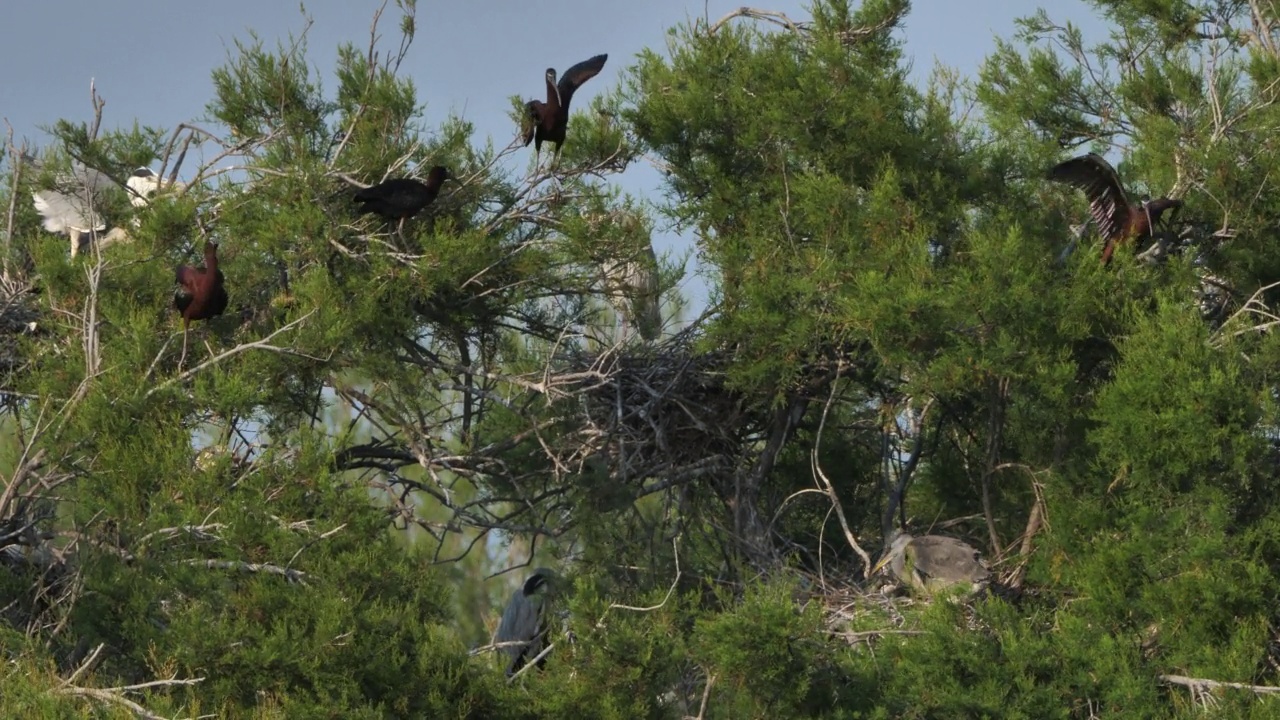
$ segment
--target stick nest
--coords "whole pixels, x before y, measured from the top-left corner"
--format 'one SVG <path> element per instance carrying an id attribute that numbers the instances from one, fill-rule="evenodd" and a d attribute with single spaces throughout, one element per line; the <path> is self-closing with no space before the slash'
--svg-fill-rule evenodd
<path id="1" fill-rule="evenodd" d="M 742 397 L 727 387 L 725 370 L 731 360 L 729 351 L 696 352 L 692 335 L 685 332 L 659 345 L 630 344 L 612 347 L 600 352 L 567 354 L 558 359 L 568 375 L 584 378 L 572 394 L 581 414 L 582 426 L 576 437 L 580 444 L 574 451 L 583 459 L 594 456 L 607 458 L 613 477 L 626 479 L 661 478 L 673 481 L 686 480 L 715 470 L 732 468 L 743 455 L 748 418 Z"/>

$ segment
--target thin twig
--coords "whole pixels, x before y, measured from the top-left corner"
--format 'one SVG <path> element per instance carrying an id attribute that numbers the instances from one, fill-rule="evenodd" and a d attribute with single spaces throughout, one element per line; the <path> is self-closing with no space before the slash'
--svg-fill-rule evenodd
<path id="1" fill-rule="evenodd" d="M 618 609 L 639 612 L 650 612 L 658 610 L 665 606 L 678 585 L 682 572 L 680 568 L 677 538 L 673 538 L 672 542 L 676 574 L 663 600 L 656 605 L 645 607 L 638 607 L 615 603 L 609 605 L 596 623 L 597 627 L 603 627 L 603 623 L 609 612 L 614 609 Z"/>
<path id="2" fill-rule="evenodd" d="M 175 383 L 183 381 L 203 370 L 226 359 L 252 349 L 260 349 L 287 354 L 295 355 L 322 362 L 323 359 L 312 357 L 288 348 L 279 347 L 268 344 L 274 337 L 297 326 L 318 311 L 313 310 L 305 315 L 278 329 L 266 337 L 256 341 L 245 343 L 224 352 L 189 370 L 154 387 L 145 394 L 145 398 Z"/>
<path id="3" fill-rule="evenodd" d="M 849 525 L 842 506 L 832 483 L 822 470 L 819 457 L 822 436 L 829 411 L 834 401 L 843 364 L 838 365 L 836 377 L 831 384 L 831 390 L 823 409 L 813 448 L 811 452 L 811 468 L 822 489 L 832 504 L 847 542 L 864 563 L 864 577 L 870 577 L 872 565 L 869 555 L 859 544 Z"/>

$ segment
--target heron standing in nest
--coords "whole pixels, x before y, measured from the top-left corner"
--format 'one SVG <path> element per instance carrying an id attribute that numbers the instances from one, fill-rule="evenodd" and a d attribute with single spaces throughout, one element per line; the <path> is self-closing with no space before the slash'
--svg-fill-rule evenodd
<path id="1" fill-rule="evenodd" d="M 992 575 L 975 548 L 955 538 L 937 535 L 916 536 L 900 531 L 891 536 L 888 549 L 873 569 L 872 576 L 887 566 L 898 581 L 909 585 L 920 594 L 928 596 L 949 588 L 968 586 L 973 594 L 979 592 L 989 585 Z"/>
<path id="2" fill-rule="evenodd" d="M 651 343 L 660 336 L 662 330 L 660 274 L 658 261 L 647 229 L 642 218 L 636 214 L 620 211 L 615 213 L 586 215 L 589 232 L 594 236 L 601 231 L 606 223 L 613 225 L 625 237 L 620 251 L 596 256 L 605 298 L 612 305 L 621 321 L 621 336 L 626 339 L 628 323 L 633 324 L 643 339 Z"/>
<path id="3" fill-rule="evenodd" d="M 509 657 L 506 672 L 509 678 L 542 652 L 548 631 L 551 612 L 549 607 L 555 596 L 560 579 L 556 572 L 547 568 L 538 568 L 529 576 L 521 587 L 514 593 L 505 609 L 494 639 L 494 643 L 513 643 L 499 649 Z M 545 657 L 537 661 L 540 669 L 545 663 Z"/>

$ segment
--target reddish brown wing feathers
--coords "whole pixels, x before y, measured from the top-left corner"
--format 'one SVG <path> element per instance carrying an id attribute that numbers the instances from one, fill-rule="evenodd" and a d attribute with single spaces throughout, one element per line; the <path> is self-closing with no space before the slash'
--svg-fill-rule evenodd
<path id="1" fill-rule="evenodd" d="M 1102 236 L 1109 241 L 1121 239 L 1127 231 L 1130 222 L 1131 208 L 1116 171 L 1103 157 L 1094 153 L 1070 159 L 1053 167 L 1048 174 L 1050 180 L 1065 183 L 1082 190 L 1090 204 L 1090 213 Z"/>
<path id="2" fill-rule="evenodd" d="M 527 113 L 522 126 L 522 137 L 525 147 L 532 142 L 534 138 L 536 128 L 542 121 L 542 109 L 544 105 L 541 101 L 533 100 L 526 103 L 526 107 Z"/>
<path id="3" fill-rule="evenodd" d="M 194 294 L 197 285 L 199 274 L 196 269 L 188 266 L 183 265 L 176 268 L 176 282 L 189 294 Z"/>

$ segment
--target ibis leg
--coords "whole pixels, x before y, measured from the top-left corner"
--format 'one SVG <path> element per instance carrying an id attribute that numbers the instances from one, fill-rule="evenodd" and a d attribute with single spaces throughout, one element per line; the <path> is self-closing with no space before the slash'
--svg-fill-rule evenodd
<path id="1" fill-rule="evenodd" d="M 1113 253 L 1116 245 L 1116 240 L 1108 239 L 1104 248 L 1102 256 L 1102 263 L 1105 265 L 1109 265 Z"/>
<path id="2" fill-rule="evenodd" d="M 178 364 L 179 371 L 181 371 L 187 352 L 188 344 L 188 338 L 189 320 L 185 318 L 183 320 L 183 342 L 181 354 Z"/>

